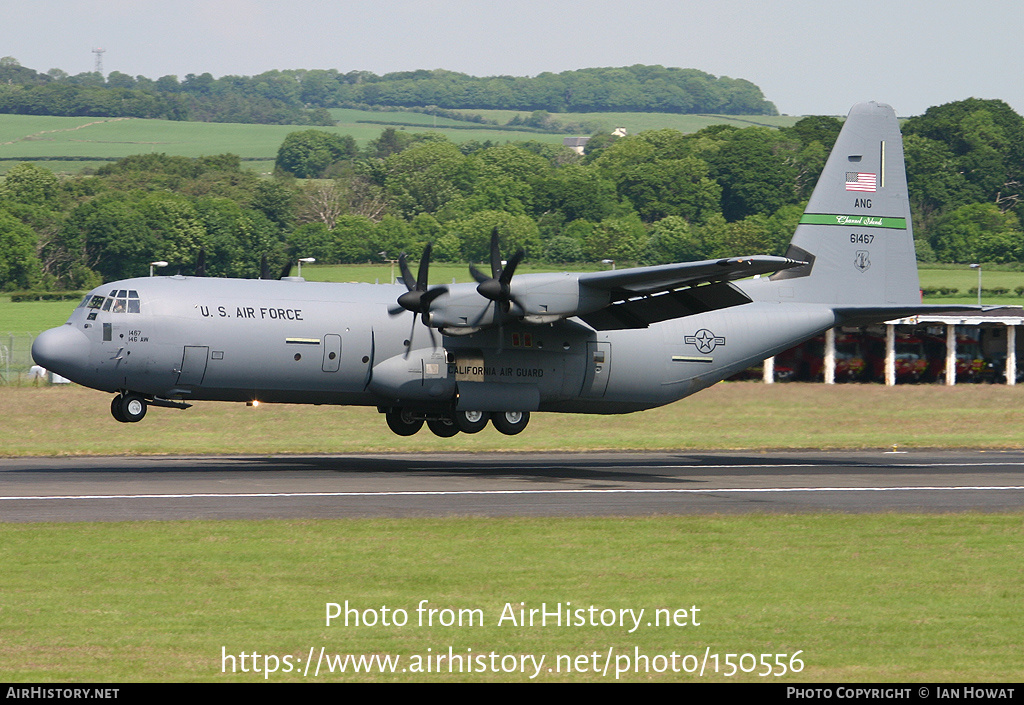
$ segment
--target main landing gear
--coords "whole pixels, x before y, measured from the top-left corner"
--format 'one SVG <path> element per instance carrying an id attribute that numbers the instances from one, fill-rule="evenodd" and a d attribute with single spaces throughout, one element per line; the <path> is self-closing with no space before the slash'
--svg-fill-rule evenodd
<path id="1" fill-rule="evenodd" d="M 390 409 L 385 413 L 388 426 L 396 434 L 402 436 L 411 436 L 418 432 L 425 423 L 432 433 L 443 438 L 448 438 L 460 433 L 474 434 L 483 430 L 489 422 L 501 433 L 507 435 L 514 435 L 523 431 L 529 422 L 530 413 L 526 411 L 514 411 L 490 413 L 478 411 L 457 411 L 450 415 L 418 413 L 407 409 Z"/>

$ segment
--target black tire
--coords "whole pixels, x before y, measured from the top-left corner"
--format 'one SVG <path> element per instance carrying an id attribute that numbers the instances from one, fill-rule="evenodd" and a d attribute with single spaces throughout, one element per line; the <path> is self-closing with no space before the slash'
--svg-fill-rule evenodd
<path id="1" fill-rule="evenodd" d="M 469 434 L 474 434 L 483 430 L 490 419 L 490 414 L 478 411 L 456 411 L 454 417 L 454 422 L 461 432 Z"/>
<path id="2" fill-rule="evenodd" d="M 146 401 L 141 395 L 134 393 L 129 393 L 120 397 L 120 413 L 124 421 L 130 423 L 139 422 L 145 417 L 148 405 Z"/>
<path id="3" fill-rule="evenodd" d="M 414 435 L 422 428 L 423 420 L 415 418 L 407 411 L 402 409 L 397 409 L 386 413 L 386 422 L 390 429 L 396 434 L 400 436 L 410 436 Z"/>
<path id="4" fill-rule="evenodd" d="M 112 398 L 110 407 L 111 415 L 118 421 L 122 423 L 127 423 L 127 419 L 123 416 L 121 407 L 122 397 L 120 394 Z"/>
<path id="5" fill-rule="evenodd" d="M 515 435 L 523 431 L 529 422 L 530 417 L 530 413 L 527 411 L 518 412 L 514 411 L 499 412 L 492 415 L 491 421 L 497 431 L 506 435 Z"/>
<path id="6" fill-rule="evenodd" d="M 454 420 L 447 418 L 442 419 L 431 419 L 426 422 L 431 432 L 440 437 L 445 438 L 453 437 L 461 431 L 454 421 Z"/>

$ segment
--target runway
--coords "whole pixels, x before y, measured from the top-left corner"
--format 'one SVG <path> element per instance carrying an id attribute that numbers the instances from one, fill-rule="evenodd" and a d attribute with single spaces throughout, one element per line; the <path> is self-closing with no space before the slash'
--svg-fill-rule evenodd
<path id="1" fill-rule="evenodd" d="M 367 517 L 652 515 L 656 514 L 847 512 L 998 512 L 1024 509 L 1024 452 L 926 451 L 899 454 L 876 452 L 720 452 L 691 453 L 461 454 L 233 457 L 113 457 L 0 459 L 0 522 Z"/>

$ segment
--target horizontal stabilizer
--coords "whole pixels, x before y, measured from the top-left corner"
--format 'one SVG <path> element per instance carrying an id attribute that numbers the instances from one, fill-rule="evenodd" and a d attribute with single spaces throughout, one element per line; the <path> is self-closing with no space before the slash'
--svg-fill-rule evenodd
<path id="1" fill-rule="evenodd" d="M 976 305 L 922 304 L 915 305 L 859 306 L 836 307 L 834 311 L 840 325 L 857 326 L 864 326 L 917 315 L 951 313 L 978 312 L 997 307 L 980 307 Z"/>

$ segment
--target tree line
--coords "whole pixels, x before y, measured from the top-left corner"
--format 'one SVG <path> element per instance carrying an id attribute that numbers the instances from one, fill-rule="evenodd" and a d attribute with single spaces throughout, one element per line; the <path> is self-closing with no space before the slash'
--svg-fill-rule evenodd
<path id="1" fill-rule="evenodd" d="M 306 70 L 269 71 L 255 76 L 226 76 L 215 79 L 210 73 L 188 74 L 182 80 L 172 74 L 155 79 L 112 71 L 106 76 L 94 71 L 71 75 L 57 68 L 43 73 L 21 66 L 13 57 L 0 58 L 0 113 L 43 115 L 157 118 L 176 120 L 309 125 L 334 124 L 326 108 L 351 107 L 382 107 L 445 111 L 493 109 L 557 112 L 600 112 L 611 111 L 774 115 L 778 113 L 756 85 L 746 80 L 714 76 L 698 70 L 639 65 L 619 68 L 595 68 L 544 74 L 534 77 L 477 77 L 445 70 L 397 72 L 380 76 L 368 71 Z"/>
<path id="2" fill-rule="evenodd" d="M 497 227 L 505 251 L 523 247 L 529 260 L 559 263 L 612 259 L 621 264 L 653 264 L 759 253 L 783 254 L 842 124 L 835 117 L 808 117 L 785 129 L 715 125 L 689 135 L 667 128 L 624 137 L 594 134 L 583 156 L 561 146 L 533 141 L 456 144 L 437 134 L 387 130 L 361 149 L 352 138 L 310 128 L 289 133 L 278 151 L 276 176 L 266 179 L 243 169 L 237 155 L 193 159 L 155 154 L 131 156 L 82 176 L 61 176 L 27 163 L 12 168 L 0 184 L 0 290 L 86 288 L 105 280 L 146 274 L 150 260 L 171 261 L 170 272 L 194 273 L 200 266 L 208 276 L 275 276 L 298 257 L 312 256 L 322 263 L 370 262 L 406 252 L 415 260 L 429 241 L 436 260 L 487 262 L 489 234 Z M 1021 186 L 1024 181 L 1024 120 L 1001 101 L 971 99 L 928 109 L 903 125 L 910 196 L 919 260 L 951 262 L 1024 262 Z"/>

